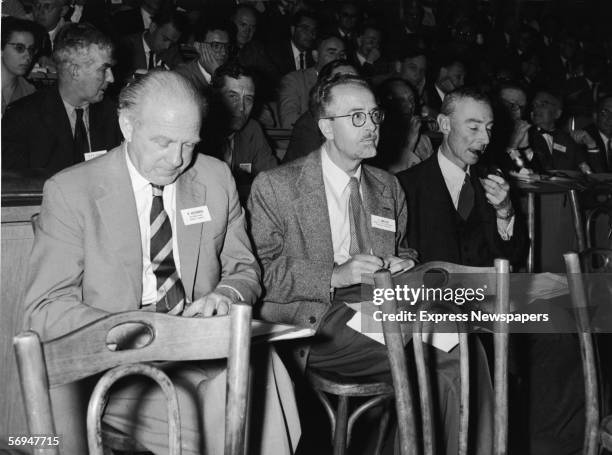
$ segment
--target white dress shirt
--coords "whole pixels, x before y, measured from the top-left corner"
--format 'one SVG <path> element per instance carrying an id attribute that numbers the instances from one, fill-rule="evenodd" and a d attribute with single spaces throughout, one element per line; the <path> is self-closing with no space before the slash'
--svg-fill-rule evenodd
<path id="1" fill-rule="evenodd" d="M 152 21 L 151 14 L 141 7 L 140 10 L 141 16 L 143 21 L 144 29 L 147 30 L 150 28 L 150 25 Z"/>
<path id="2" fill-rule="evenodd" d="M 446 185 L 451 197 L 455 209 L 457 209 L 461 190 L 464 183 L 466 174 L 470 174 L 470 169 L 468 165 L 467 172 L 464 171 L 442 154 L 440 149 L 437 154 L 438 162 Z M 513 228 L 515 219 L 514 215 L 510 220 L 505 220 L 497 219 L 497 224 L 498 232 L 503 240 L 509 240 L 513 233 Z"/>
<path id="3" fill-rule="evenodd" d="M 322 161 L 323 180 L 329 215 L 333 249 L 334 255 L 334 262 L 339 265 L 343 264 L 350 259 L 350 228 L 349 207 L 350 193 L 349 184 L 350 176 L 336 165 L 330 158 L 324 146 L 321 154 Z M 354 176 L 360 181 L 362 168 L 359 166 Z M 360 193 L 362 193 L 361 186 Z"/>
<path id="4" fill-rule="evenodd" d="M 125 154 L 128 169 L 135 198 L 140 231 L 143 258 L 142 278 L 143 288 L 141 303 L 143 307 L 151 305 L 155 306 L 157 299 L 157 282 L 150 259 L 150 215 L 152 203 L 152 187 L 149 181 L 142 176 L 135 168 L 127 152 L 127 144 L 124 144 Z M 172 245 L 174 262 L 180 279 L 181 275 L 179 252 L 176 231 L 176 181 L 174 183 L 164 186 L 163 195 L 163 204 L 172 228 Z"/>
<path id="5" fill-rule="evenodd" d="M 206 71 L 202 65 L 198 62 L 197 64 L 207 83 L 209 84 L 211 83 L 212 75 Z"/>
<path id="6" fill-rule="evenodd" d="M 298 70 L 302 69 L 306 69 L 307 65 L 306 59 L 307 57 L 307 51 L 304 51 L 304 63 L 305 67 L 301 69 L 300 62 L 300 57 L 301 51 L 297 48 L 293 42 L 294 41 L 291 41 L 291 45 L 294 59 L 295 68 Z"/>

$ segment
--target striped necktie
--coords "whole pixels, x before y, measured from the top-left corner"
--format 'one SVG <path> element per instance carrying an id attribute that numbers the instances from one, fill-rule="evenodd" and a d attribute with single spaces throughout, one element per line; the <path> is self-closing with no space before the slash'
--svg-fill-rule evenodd
<path id="1" fill-rule="evenodd" d="M 179 304 L 184 304 L 185 292 L 176 268 L 173 256 L 172 227 L 168 216 L 163 204 L 163 186 L 151 184 L 153 194 L 150 218 L 150 257 L 157 284 L 157 291 L 156 312 L 167 312 Z"/>
<path id="2" fill-rule="evenodd" d="M 352 257 L 356 254 L 370 254 L 371 248 L 371 244 L 366 222 L 366 217 L 359 190 L 359 182 L 356 177 L 351 177 L 349 181 L 349 187 L 350 191 L 349 206 L 350 240 L 349 253 Z"/>

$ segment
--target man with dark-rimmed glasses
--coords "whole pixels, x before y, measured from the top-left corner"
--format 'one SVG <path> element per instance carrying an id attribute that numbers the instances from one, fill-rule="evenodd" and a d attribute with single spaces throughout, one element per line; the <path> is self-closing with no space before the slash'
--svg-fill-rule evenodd
<path id="1" fill-rule="evenodd" d="M 360 285 L 364 276 L 386 266 L 393 273 L 409 269 L 414 265 L 415 251 L 401 247 L 406 229 L 407 213 L 404 195 L 396 178 L 387 172 L 361 163 L 366 159 L 376 156 L 380 125 L 384 117 L 368 84 L 361 78 L 351 75 L 338 75 L 315 86 L 315 114 L 325 141 L 321 148 L 304 157 L 272 170 L 260 173 L 253 183 L 249 201 L 253 241 L 264 272 L 265 295 L 261 315 L 267 319 L 316 329 L 317 335 L 310 344 L 299 346 L 296 352 L 299 367 L 339 374 L 351 380 L 381 380 L 391 382 L 386 347 L 345 325 L 355 313 L 344 303 L 361 299 Z"/>

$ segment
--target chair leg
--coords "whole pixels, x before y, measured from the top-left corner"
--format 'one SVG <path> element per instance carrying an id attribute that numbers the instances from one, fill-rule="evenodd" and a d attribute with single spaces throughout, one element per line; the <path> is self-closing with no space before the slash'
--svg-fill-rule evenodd
<path id="1" fill-rule="evenodd" d="M 378 434 L 375 448 L 374 455 L 381 455 L 382 450 L 390 418 L 390 408 L 389 403 L 391 402 L 387 400 L 384 405 L 384 409 L 379 425 L 379 430 Z"/>
<path id="2" fill-rule="evenodd" d="M 346 451 L 347 428 L 348 424 L 348 414 L 349 396 L 338 396 L 338 407 L 334 434 L 333 455 L 344 455 Z"/>

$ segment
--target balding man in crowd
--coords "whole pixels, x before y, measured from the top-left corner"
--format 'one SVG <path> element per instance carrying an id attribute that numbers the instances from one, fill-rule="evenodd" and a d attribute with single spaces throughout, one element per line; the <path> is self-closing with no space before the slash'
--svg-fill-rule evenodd
<path id="1" fill-rule="evenodd" d="M 293 71 L 282 78 L 279 91 L 279 98 L 278 105 L 280 122 L 282 128 L 292 128 L 297 119 L 308 109 L 310 91 L 316 83 L 318 74 L 325 65 L 333 61 L 346 58 L 345 51 L 345 43 L 338 37 L 333 35 L 329 35 L 319 40 L 316 50 L 313 51 L 313 57 L 316 62 L 314 67 Z"/>
<path id="2" fill-rule="evenodd" d="M 25 302 L 26 327 L 36 331 L 43 340 L 55 338 L 109 314 L 138 309 L 188 317 L 205 317 L 227 314 L 233 302 L 255 303 L 260 294 L 259 271 L 246 231 L 244 213 L 239 203 L 234 181 L 227 166 L 214 158 L 192 153 L 199 140 L 204 101 L 188 81 L 174 72 L 153 71 L 124 89 L 119 97 L 119 121 L 125 142 L 104 156 L 61 172 L 46 182 L 40 216 L 37 221 Z M 217 454 L 223 452 L 223 431 L 219 426 L 224 414 L 225 374 L 196 362 L 175 364 L 166 371 L 176 384 L 181 415 L 182 451 L 189 454 Z M 137 378 L 114 388 L 104 415 L 104 422 L 128 434 L 156 454 L 167 454 L 165 399 L 158 388 Z M 264 413 L 253 418 L 259 427 L 254 432 L 261 441 L 261 446 L 252 446 L 250 453 L 272 454 L 292 454 L 299 432 L 291 394 L 285 396 L 290 406 L 284 409 L 279 401 L 284 391 L 272 382 L 261 406 L 253 405 Z M 56 428 L 63 437 L 63 454 L 87 454 L 84 428 L 86 403 L 80 402 L 78 392 L 81 384 L 74 383 L 51 390 Z M 197 208 L 202 215 L 187 220 L 184 214 Z M 277 362 L 274 377 L 287 374 Z M 264 396 L 254 391 L 254 398 Z M 128 341 L 117 339 L 119 345 Z"/>
<path id="3" fill-rule="evenodd" d="M 37 168 L 53 173 L 79 162 L 89 159 L 117 146 L 122 140 L 118 125 L 115 105 L 105 95 L 108 85 L 114 81 L 111 69 L 114 62 L 112 57 L 113 46 L 109 38 L 91 26 L 84 24 L 67 24 L 57 36 L 54 57 L 58 70 L 58 86 L 39 91 L 19 100 L 8 107 L 2 119 L 2 169 L 14 169 Z"/>

